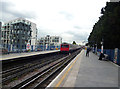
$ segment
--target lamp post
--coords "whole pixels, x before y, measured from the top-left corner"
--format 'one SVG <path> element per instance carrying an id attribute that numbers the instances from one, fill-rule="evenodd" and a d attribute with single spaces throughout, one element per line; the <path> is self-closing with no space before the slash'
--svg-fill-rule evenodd
<path id="1" fill-rule="evenodd" d="M 95 44 L 96 46 L 96 55 L 97 53 L 97 44 Z"/>

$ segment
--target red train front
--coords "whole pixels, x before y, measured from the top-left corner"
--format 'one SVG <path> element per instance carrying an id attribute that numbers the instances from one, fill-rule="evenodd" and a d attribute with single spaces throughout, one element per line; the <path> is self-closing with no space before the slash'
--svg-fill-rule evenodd
<path id="1" fill-rule="evenodd" d="M 63 52 L 69 52 L 70 45 L 66 43 L 62 43 L 64 44 L 61 44 L 60 51 Z"/>

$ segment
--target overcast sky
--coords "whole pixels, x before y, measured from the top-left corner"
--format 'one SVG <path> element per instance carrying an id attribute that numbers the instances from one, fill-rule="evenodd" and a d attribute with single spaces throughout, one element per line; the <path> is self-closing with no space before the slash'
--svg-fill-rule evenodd
<path id="1" fill-rule="evenodd" d="M 6 22 L 20 17 L 24 18 L 33 22 L 36 23 L 38 30 L 38 38 L 42 37 L 46 35 L 56 36 L 60 36 L 64 39 L 62 40 L 66 42 L 72 43 L 72 41 L 77 41 L 75 42 L 79 43 L 82 41 L 87 41 L 87 39 L 89 35 L 92 30 L 93 25 L 96 23 L 101 15 L 100 12 L 101 12 L 101 8 L 106 6 L 106 2 L 110 0 L 0 0 L 0 13 L 3 13 L 1 14 L 0 15 L 0 19 L 2 22 Z"/>

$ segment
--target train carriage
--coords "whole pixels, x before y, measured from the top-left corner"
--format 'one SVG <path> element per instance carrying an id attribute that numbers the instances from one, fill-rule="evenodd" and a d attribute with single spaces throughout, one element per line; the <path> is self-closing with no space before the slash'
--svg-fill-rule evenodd
<path id="1" fill-rule="evenodd" d="M 64 53 L 68 53 L 76 50 L 80 48 L 80 46 L 71 44 L 66 43 L 62 43 L 60 47 L 60 51 Z"/>
<path id="2" fill-rule="evenodd" d="M 69 52 L 70 45 L 66 43 L 62 44 L 61 43 L 60 51 L 63 52 Z"/>

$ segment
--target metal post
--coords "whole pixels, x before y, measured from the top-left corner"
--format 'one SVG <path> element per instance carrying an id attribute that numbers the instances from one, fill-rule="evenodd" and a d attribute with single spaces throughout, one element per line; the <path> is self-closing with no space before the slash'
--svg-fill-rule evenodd
<path id="1" fill-rule="evenodd" d="M 101 41 L 101 53 L 103 53 L 103 43 Z"/>
<path id="2" fill-rule="evenodd" d="M 97 43 L 96 45 L 96 55 L 97 53 Z"/>
<path id="3" fill-rule="evenodd" d="M 103 40 L 102 38 L 101 45 L 101 53 L 103 53 Z"/>

